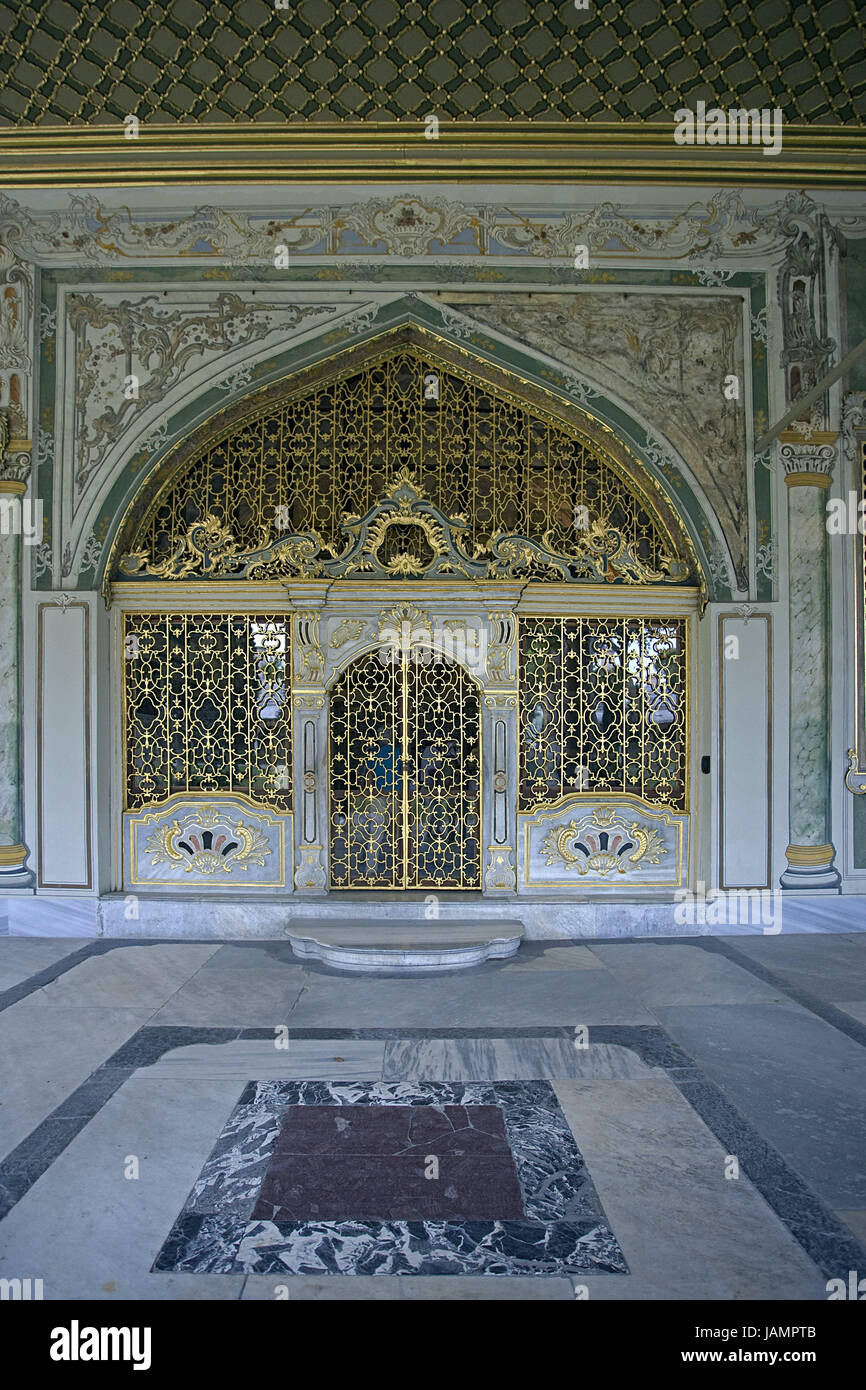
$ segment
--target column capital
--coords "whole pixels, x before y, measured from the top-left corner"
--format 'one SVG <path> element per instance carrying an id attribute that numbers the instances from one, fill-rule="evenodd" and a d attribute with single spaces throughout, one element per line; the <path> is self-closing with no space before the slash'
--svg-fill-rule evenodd
<path id="1" fill-rule="evenodd" d="M 18 488 L 2 486 L 7 483 L 22 484 L 21 492 L 25 491 L 31 468 L 31 453 L 32 443 L 30 439 L 10 437 L 7 416 L 0 412 L 0 490 L 7 492 L 17 492 Z"/>
<path id="2" fill-rule="evenodd" d="M 780 437 L 780 456 L 784 467 L 786 487 L 807 486 L 829 489 L 836 456 L 836 442 L 839 435 L 835 432 L 814 432 L 808 438 L 792 431 L 786 431 Z"/>

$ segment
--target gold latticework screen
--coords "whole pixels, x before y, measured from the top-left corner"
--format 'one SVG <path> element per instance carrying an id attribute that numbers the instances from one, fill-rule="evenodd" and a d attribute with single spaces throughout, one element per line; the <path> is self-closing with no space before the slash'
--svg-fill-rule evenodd
<path id="1" fill-rule="evenodd" d="M 127 809 L 138 809 L 183 792 L 234 792 L 285 811 L 291 808 L 291 774 L 290 625 L 285 615 L 238 613 L 188 613 L 158 612 L 124 614 L 124 718 Z"/>
<path id="2" fill-rule="evenodd" d="M 686 622 L 683 618 L 587 617 L 526 617 L 520 619 L 520 810 L 530 811 L 576 792 L 633 794 L 651 802 L 685 810 L 688 802 L 688 724 Z"/>
<path id="3" fill-rule="evenodd" d="M 384 649 L 359 658 L 349 666 L 331 693 L 330 712 L 331 885 L 335 888 L 480 888 L 481 759 L 479 690 L 460 665 L 439 657 L 432 660 L 430 651 L 394 653 Z"/>
<path id="4" fill-rule="evenodd" d="M 573 555 L 588 527 L 600 520 L 617 533 L 633 559 L 660 575 L 676 547 L 633 478 L 626 478 L 601 445 L 484 382 L 443 365 L 417 347 L 400 346 L 356 371 L 280 402 L 190 457 L 153 501 L 128 543 L 124 572 L 178 577 L 207 572 L 205 564 L 185 547 L 190 528 L 208 521 L 224 548 L 220 573 L 242 572 L 243 558 L 290 535 L 313 536 L 318 557 L 339 556 L 347 545 L 344 521 L 364 516 L 379 503 L 401 474 L 409 474 L 417 491 L 447 517 L 463 517 L 469 524 L 460 541 L 467 554 L 481 553 L 494 535 L 526 537 L 554 552 Z M 256 578 L 281 573 L 279 563 L 256 560 Z M 529 578 L 555 578 L 542 562 L 522 569 Z"/>

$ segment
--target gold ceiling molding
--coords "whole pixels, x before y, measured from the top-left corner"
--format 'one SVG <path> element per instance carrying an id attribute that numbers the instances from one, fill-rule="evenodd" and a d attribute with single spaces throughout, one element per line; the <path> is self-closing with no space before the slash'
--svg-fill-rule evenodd
<path id="1" fill-rule="evenodd" d="M 0 188 L 201 184 L 404 183 L 409 181 L 643 184 L 656 183 L 866 188 L 866 127 L 796 124 L 784 126 L 781 154 L 767 157 L 761 146 L 676 146 L 673 122 L 441 121 L 438 140 L 426 139 L 424 122 L 238 123 L 223 127 L 142 123 L 138 140 L 125 139 L 123 125 L 38 127 L 0 130 Z"/>

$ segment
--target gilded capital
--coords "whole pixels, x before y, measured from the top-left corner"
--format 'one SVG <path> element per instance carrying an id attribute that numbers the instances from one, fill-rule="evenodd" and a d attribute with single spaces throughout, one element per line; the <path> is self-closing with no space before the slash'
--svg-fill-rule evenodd
<path id="1" fill-rule="evenodd" d="M 31 462 L 31 440 L 11 437 L 7 412 L 0 410 L 0 480 L 22 484 L 26 484 L 30 474 Z"/>
<path id="2" fill-rule="evenodd" d="M 826 437 L 817 440 L 814 436 L 811 440 L 800 439 L 795 442 L 781 443 L 780 452 L 787 486 L 812 486 L 820 488 L 829 488 L 836 456 L 835 435 L 830 443 Z"/>

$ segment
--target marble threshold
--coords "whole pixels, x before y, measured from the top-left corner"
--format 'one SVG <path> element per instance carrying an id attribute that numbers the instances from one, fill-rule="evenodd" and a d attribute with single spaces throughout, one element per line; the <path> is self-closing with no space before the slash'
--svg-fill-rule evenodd
<path id="1" fill-rule="evenodd" d="M 193 893 L 181 895 L 109 893 L 100 897 L 18 894 L 7 898 L 5 923 L 0 899 L 0 935 L 60 937 L 173 938 L 184 940 L 285 939 L 289 933 L 309 936 L 321 923 L 351 920 L 377 928 L 390 921 L 397 926 L 412 918 L 422 931 L 434 921 L 445 923 L 472 920 L 502 923 L 520 920 L 525 940 L 634 938 L 639 937 L 717 936 L 866 931 L 866 895 L 813 896 L 786 892 L 775 896 L 771 925 L 753 921 L 743 907 L 719 924 L 701 923 L 674 902 L 660 900 L 529 898 L 514 895 L 497 899 L 456 895 L 344 895 L 310 899 Z"/>

